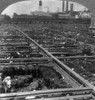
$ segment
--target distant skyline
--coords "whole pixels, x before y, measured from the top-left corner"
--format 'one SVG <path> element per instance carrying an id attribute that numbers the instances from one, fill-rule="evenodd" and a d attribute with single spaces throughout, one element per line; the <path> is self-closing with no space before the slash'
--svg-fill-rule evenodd
<path id="1" fill-rule="evenodd" d="M 38 11 L 39 7 L 39 0 L 27 0 L 29 1 L 24 1 L 15 3 L 7 7 L 2 13 L 2 14 L 6 14 L 11 16 L 12 18 L 13 13 L 22 14 L 30 14 L 31 11 Z M 59 8 L 59 11 L 62 11 L 62 1 L 58 0 L 41 0 L 43 1 L 43 5 L 42 10 L 46 12 L 49 7 L 49 11 L 52 12 L 56 12 Z M 69 4 L 74 3 L 74 10 L 78 11 L 82 11 L 87 7 L 84 7 L 84 6 L 77 3 L 71 2 L 69 2 Z"/>

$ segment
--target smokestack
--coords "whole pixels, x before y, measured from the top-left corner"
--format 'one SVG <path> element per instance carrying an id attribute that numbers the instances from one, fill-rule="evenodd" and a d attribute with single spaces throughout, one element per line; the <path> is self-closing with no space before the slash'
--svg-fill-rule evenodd
<path id="1" fill-rule="evenodd" d="M 39 3 L 39 7 L 42 6 L 42 1 L 40 0 Z"/>
<path id="2" fill-rule="evenodd" d="M 62 12 L 66 11 L 65 10 L 64 7 L 65 9 L 65 1 L 63 1 L 62 4 Z"/>
<path id="3" fill-rule="evenodd" d="M 42 1 L 40 0 L 39 3 L 39 11 L 42 11 Z"/>
<path id="4" fill-rule="evenodd" d="M 68 0 L 66 2 L 66 10 L 68 13 L 68 7 L 69 3 L 68 5 Z"/>
<path id="5" fill-rule="evenodd" d="M 70 11 L 74 11 L 74 4 L 71 4 L 70 7 Z"/>

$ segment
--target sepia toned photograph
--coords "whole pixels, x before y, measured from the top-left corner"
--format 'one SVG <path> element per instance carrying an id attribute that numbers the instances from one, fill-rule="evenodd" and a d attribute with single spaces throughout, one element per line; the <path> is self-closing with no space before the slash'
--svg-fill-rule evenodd
<path id="1" fill-rule="evenodd" d="M 0 0 L 0 100 L 95 100 L 95 0 Z"/>

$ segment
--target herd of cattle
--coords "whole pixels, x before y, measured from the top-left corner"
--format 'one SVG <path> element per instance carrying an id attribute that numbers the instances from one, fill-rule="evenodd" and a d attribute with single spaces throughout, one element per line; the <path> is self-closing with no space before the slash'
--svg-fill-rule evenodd
<path id="1" fill-rule="evenodd" d="M 72 70 L 76 72 L 91 83 L 91 84 L 95 85 L 95 65 L 94 67 L 95 62 L 95 58 L 91 59 L 92 58 L 85 58 L 81 59 L 75 58 L 77 59 L 72 59 L 68 58 L 64 59 L 64 57 L 75 56 L 94 56 L 95 54 L 95 45 L 94 47 L 95 41 L 95 33 L 94 33 L 90 30 L 89 29 L 89 25 L 87 24 L 82 24 L 76 23 L 78 24 L 72 24 L 54 25 L 53 27 L 49 25 L 48 27 L 45 25 L 38 24 L 38 25 L 31 25 L 23 24 L 25 25 L 18 24 L 22 29 L 23 30 L 32 38 L 41 45 L 45 48 L 55 56 L 61 58 L 59 57 L 63 57 L 63 59 L 61 59 L 62 62 L 69 66 Z M 56 52 L 56 54 L 53 53 Z"/>
<path id="2" fill-rule="evenodd" d="M 14 62 L 18 65 L 13 65 L 14 61 L 12 61 L 9 59 L 22 58 L 28 58 L 37 57 L 35 58 L 45 57 L 37 47 L 33 47 L 33 44 L 20 34 L 20 32 L 14 29 L 12 29 L 8 26 L 4 27 L 2 25 L 0 31 L 0 46 L 1 44 L 0 51 L 0 59 L 4 59 L 9 60 L 9 62 L 5 64 L 6 63 L 0 63 L 0 93 L 19 92 L 29 91 L 38 90 L 54 89 L 61 88 L 70 88 L 72 87 L 56 70 L 51 67 L 53 66 L 48 66 L 48 64 L 44 65 L 35 64 L 31 64 L 31 62 L 22 62 L 25 64 L 20 64 L 16 62 Z M 59 25 L 55 24 L 53 26 L 49 25 L 45 25 L 39 24 L 18 24 L 23 31 L 29 36 L 42 46 L 52 54 L 57 57 L 61 57 L 78 56 L 87 56 L 87 55 L 91 56 L 95 54 L 94 46 L 93 48 L 90 46 L 94 44 L 95 44 L 94 40 L 95 36 L 95 34 L 93 33 L 88 29 L 89 25 L 83 24 L 62 24 L 64 25 L 57 24 Z M 60 60 L 71 68 L 71 70 L 72 70 L 76 72 L 86 79 L 95 86 L 95 68 L 94 63 L 95 65 L 95 59 L 87 59 L 89 58 L 83 59 L 64 59 L 64 58 Z M 10 28 L 6 29 L 6 27 L 8 27 Z M 88 45 L 89 42 L 91 45 Z M 1 30 L 1 29 L 5 28 L 3 29 L 5 30 Z"/>
<path id="3" fill-rule="evenodd" d="M 8 29 L 1 30 L 1 32 L 0 39 L 1 37 L 0 43 L 1 47 L 0 56 L 0 93 L 6 93 L 21 92 L 37 90 L 55 89 L 60 88 L 68 88 L 72 87 L 54 68 L 53 70 L 54 65 L 49 65 L 51 66 L 40 64 L 40 65 L 36 63 L 31 60 L 32 58 L 42 58 L 46 56 L 34 45 L 29 42 L 31 41 L 27 41 L 27 39 L 18 31 L 14 29 L 14 30 L 10 28 Z M 18 59 L 19 59 L 19 61 L 15 61 Z M 29 58 L 30 60 L 28 60 Z M 2 61 L 3 59 L 3 63 Z M 13 59 L 15 60 L 12 60 Z M 23 60 L 24 59 L 26 60 Z"/>

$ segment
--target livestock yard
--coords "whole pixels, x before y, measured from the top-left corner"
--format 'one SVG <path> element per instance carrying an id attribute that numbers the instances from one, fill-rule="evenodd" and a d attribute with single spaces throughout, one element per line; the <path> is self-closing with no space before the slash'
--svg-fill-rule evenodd
<path id="1" fill-rule="evenodd" d="M 51 18 L 51 16 L 37 16 L 23 15 L 24 16 L 22 19 L 22 15 L 15 15 L 13 18 L 6 17 L 4 21 L 0 23 L 0 100 L 95 100 L 95 34 L 90 28 L 91 22 L 91 18 L 74 18 L 70 17 L 64 18 L 57 17 L 60 15 L 56 15 L 56 17 L 53 13 Z"/>

